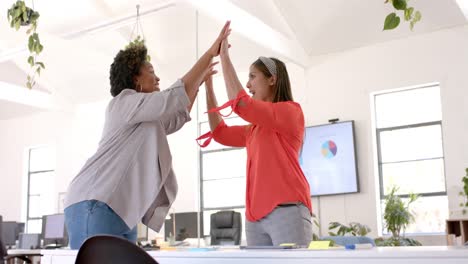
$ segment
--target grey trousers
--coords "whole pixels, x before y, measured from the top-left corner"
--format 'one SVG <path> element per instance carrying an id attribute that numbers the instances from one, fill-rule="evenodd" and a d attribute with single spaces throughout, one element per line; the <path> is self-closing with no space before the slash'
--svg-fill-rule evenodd
<path id="1" fill-rule="evenodd" d="M 305 246 L 309 244 L 312 239 L 312 228 L 311 215 L 309 209 L 302 204 L 299 204 L 286 207 L 277 207 L 268 215 L 256 222 L 245 221 L 246 225 L 246 230 L 247 246 L 277 246 L 284 243 L 295 243 L 300 246 Z"/>

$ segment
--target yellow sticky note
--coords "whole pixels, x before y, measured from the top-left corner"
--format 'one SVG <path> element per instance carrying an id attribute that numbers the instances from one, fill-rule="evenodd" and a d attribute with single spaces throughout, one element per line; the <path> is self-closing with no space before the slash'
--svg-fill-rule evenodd
<path id="1" fill-rule="evenodd" d="M 308 249 L 328 249 L 330 245 L 330 241 L 311 241 L 308 247 Z"/>
<path id="2" fill-rule="evenodd" d="M 278 246 L 292 247 L 293 247 L 297 245 L 294 243 L 283 243 Z"/>

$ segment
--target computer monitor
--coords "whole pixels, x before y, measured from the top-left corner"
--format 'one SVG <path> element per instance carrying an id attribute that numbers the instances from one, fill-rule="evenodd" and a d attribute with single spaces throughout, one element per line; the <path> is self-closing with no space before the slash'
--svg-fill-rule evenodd
<path id="1" fill-rule="evenodd" d="M 55 214 L 53 215 L 44 215 L 42 219 L 42 237 L 44 241 L 44 247 L 48 248 L 49 247 L 62 247 L 67 246 L 68 242 L 68 237 L 65 225 L 65 218 L 64 214 Z"/>
<path id="2" fill-rule="evenodd" d="M 175 241 L 182 241 L 188 238 L 198 238 L 198 212 L 185 212 L 183 213 L 176 213 L 174 219 L 174 214 L 170 214 L 170 219 L 165 220 L 165 241 L 168 238 L 170 233 L 173 234 L 174 222 L 175 218 L 175 230 L 176 228 L 175 235 Z M 200 237 L 204 236 L 203 235 L 203 214 L 204 213 L 200 212 Z"/>
<path id="3" fill-rule="evenodd" d="M 5 246 L 9 247 L 15 245 L 19 233 L 17 233 L 18 229 L 17 226 L 17 222 L 11 221 L 4 221 L 6 222 L 2 222 L 2 240 Z"/>
<path id="4" fill-rule="evenodd" d="M 39 249 L 40 247 L 40 240 L 41 234 L 30 234 L 20 233 L 19 236 L 19 241 L 18 248 L 21 249 Z"/>
<path id="5" fill-rule="evenodd" d="M 23 223 L 17 222 L 16 237 L 17 240 L 19 240 L 19 235 L 22 233 L 24 233 L 25 227 L 25 223 Z"/>
<path id="6" fill-rule="evenodd" d="M 137 226 L 137 241 L 141 242 L 142 241 L 148 241 L 148 227 L 145 225 L 141 223 L 138 223 Z"/>

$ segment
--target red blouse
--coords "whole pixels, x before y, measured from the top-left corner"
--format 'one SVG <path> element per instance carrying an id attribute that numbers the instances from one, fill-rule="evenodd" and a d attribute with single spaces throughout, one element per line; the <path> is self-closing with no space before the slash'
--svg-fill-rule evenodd
<path id="1" fill-rule="evenodd" d="M 277 205 L 292 202 L 301 202 L 312 211 L 309 185 L 299 164 L 298 158 L 304 135 L 304 117 L 300 105 L 291 101 L 274 103 L 261 101 L 250 98 L 243 89 L 235 99 L 231 100 L 221 107 L 209 110 L 213 112 L 231 106 L 234 112 L 252 125 L 241 126 L 228 126 L 222 121 L 212 133 L 207 133 L 198 139 L 209 138 L 202 147 L 207 145 L 212 138 L 224 145 L 238 147 L 246 147 L 247 155 L 246 218 L 250 221 L 257 221 L 269 214 Z M 244 102 L 239 105 L 239 101 Z"/>

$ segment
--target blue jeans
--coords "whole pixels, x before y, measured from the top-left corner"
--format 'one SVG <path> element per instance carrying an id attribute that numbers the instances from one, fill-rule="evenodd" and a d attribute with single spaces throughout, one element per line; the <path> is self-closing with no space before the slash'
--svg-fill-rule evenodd
<path id="1" fill-rule="evenodd" d="M 67 228 L 71 249 L 79 249 L 85 240 L 90 237 L 101 234 L 114 235 L 127 239 L 135 243 L 137 238 L 137 231 L 136 226 L 132 228 L 128 227 L 121 217 L 116 214 L 107 204 L 96 200 L 87 200 L 71 205 L 64 210 L 65 216 L 65 223 Z"/>

